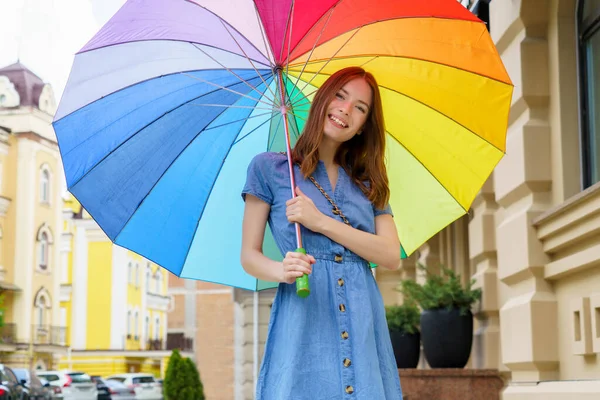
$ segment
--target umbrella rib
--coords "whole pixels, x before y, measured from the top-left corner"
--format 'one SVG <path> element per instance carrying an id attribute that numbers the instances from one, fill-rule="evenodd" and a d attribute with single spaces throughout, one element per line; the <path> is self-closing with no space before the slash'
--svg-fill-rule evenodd
<path id="1" fill-rule="evenodd" d="M 230 109 L 230 108 L 251 109 L 268 110 L 273 111 L 277 109 L 277 108 L 273 107 L 269 108 L 265 107 L 240 106 L 231 105 L 223 104 L 205 104 L 189 103 L 189 105 L 204 107 L 217 107 Z"/>
<path id="2" fill-rule="evenodd" d="M 254 86 L 250 84 L 245 80 L 228 67 L 223 64 L 205 51 L 196 44 L 192 43 L 193 46 L 222 67 L 223 68 L 239 79 L 245 84 L 250 87 L 253 91 L 257 92 L 260 96 L 264 96 L 264 93 L 262 93 Z M 255 71 L 260 75 L 260 73 L 256 69 L 255 67 Z M 267 83 L 264 80 L 263 78 L 263 83 Z"/>
<path id="3" fill-rule="evenodd" d="M 333 56 L 326 61 L 321 67 L 304 86 L 301 90 L 301 92 L 305 89 L 324 68 L 328 65 L 330 61 L 334 59 L 335 57 L 350 40 L 359 32 L 362 27 L 357 28 L 352 34 L 340 47 L 333 55 Z"/>
<path id="4" fill-rule="evenodd" d="M 235 140 L 232 145 L 233 146 L 240 142 L 244 139 L 249 136 L 265 124 L 271 121 L 275 116 L 276 115 L 274 115 L 267 119 L 256 127 L 252 129 L 252 130 L 248 132 L 243 136 Z M 266 114 L 261 114 L 264 115 Z"/>
<path id="5" fill-rule="evenodd" d="M 270 87 L 262 77 L 262 76 L 258 71 L 256 67 L 249 56 L 246 54 L 245 50 L 244 50 L 228 28 L 224 21 L 220 19 L 221 22 L 225 29 L 241 51 L 253 68 L 261 78 L 261 79 L 267 88 L 271 93 L 273 95 L 273 99 L 277 98 L 276 92 L 275 94 Z"/>
<path id="6" fill-rule="evenodd" d="M 275 131 L 275 133 L 272 138 L 267 148 L 267 150 L 271 148 L 275 140 L 277 132 L 281 123 L 283 120 L 283 115 L 280 115 L 281 117 L 277 123 L 277 124 L 274 131 Z M 275 114 L 275 115 L 273 118 L 278 115 L 279 114 Z"/>
<path id="7" fill-rule="evenodd" d="M 154 183 L 152 186 L 140 201 L 135 209 L 131 214 L 123 225 L 125 227 L 141 207 L 151 193 L 167 172 L 177 160 L 193 142 L 197 139 L 200 134 L 207 129 L 203 128 L 195 134 L 191 140 L 190 140 L 165 169 L 161 175 Z M 230 151 L 232 146 L 231 145 L 226 154 L 220 167 L 221 168 Z M 221 116 L 222 112 L 217 115 L 215 115 L 211 122 L 211 123 Z M 215 180 L 220 172 L 220 168 L 216 176 Z M 115 242 L 119 235 L 119 234 L 116 235 Z M 202 213 L 202 211 L 199 219 L 200 220 Z M 119 233 L 122 232 L 122 227 Z M 210 191 L 208 195 L 210 197 Z M 207 125 L 206 126 L 210 125 L 210 123 Z M 193 236 L 192 239 L 193 242 Z"/>
<path id="8" fill-rule="evenodd" d="M 319 89 L 315 89 L 315 90 L 306 95 L 291 103 L 292 108 L 293 107 L 295 106 L 297 107 L 302 105 L 304 104 L 299 104 L 305 101 L 307 106 L 311 104 L 310 100 L 308 100 L 308 97 L 317 92 L 318 90 Z"/>
<path id="9" fill-rule="evenodd" d="M 317 25 L 319 21 L 321 21 L 327 12 L 331 11 L 330 16 L 333 11 L 343 0 L 339 0 L 329 8 L 323 11 L 323 13 L 315 22 L 293 48 L 292 51 L 294 50 L 305 40 L 309 33 L 313 31 Z M 286 63 L 289 63 L 290 59 L 286 59 Z M 329 16 L 328 19 L 330 18 Z M 318 39 L 317 42 L 318 44 Z"/>
<path id="10" fill-rule="evenodd" d="M 247 41 L 250 46 L 255 49 L 258 53 L 262 55 L 270 62 L 273 62 L 269 59 L 268 54 L 262 54 L 264 53 L 253 44 L 255 43 L 250 42 L 241 32 L 234 27 L 227 23 L 231 28 L 232 29 Z M 216 17 L 218 19 L 223 23 L 224 21 L 222 17 L 211 10 L 202 5 L 197 3 L 197 2 L 190 0 L 182 0 L 188 2 L 189 2 L 205 10 Z M 263 63 L 257 60 L 253 60 L 260 63 Z M 238 46 L 239 48 L 239 43 Z"/>
<path id="11" fill-rule="evenodd" d="M 417 156 L 412 152 L 402 143 L 388 131 L 385 133 L 395 141 L 411 155 L 430 175 L 449 195 L 461 208 L 466 213 L 468 212 L 460 203 L 441 182 Z"/>
<path id="12" fill-rule="evenodd" d="M 208 201 L 218 179 L 226 160 L 234 145 L 239 140 L 235 140 L 229 147 L 225 155 L 213 180 L 210 188 L 207 194 L 206 200 L 199 215 L 196 223 L 196 227 L 193 232 L 186 254 L 185 258 L 181 266 L 182 270 L 186 263 L 190 252 L 191 247 L 194 241 L 195 235 L 197 231 Z"/>
<path id="13" fill-rule="evenodd" d="M 482 140 L 498 150 L 505 154 L 505 150 L 500 149 L 498 146 L 492 143 L 487 139 L 481 136 L 460 122 L 443 112 L 422 101 L 411 96 L 407 94 L 380 84 L 379 87 L 387 90 L 410 99 L 426 107 L 448 119 L 455 123 L 464 129 Z M 322 74 L 326 76 L 330 76 L 332 74 L 324 73 Z"/>
<path id="14" fill-rule="evenodd" d="M 270 56 L 274 58 L 274 52 L 270 42 L 268 44 L 267 41 L 266 36 L 263 24 L 259 14 L 259 12 L 255 1 L 253 0 L 252 2 L 254 6 L 255 12 L 260 29 L 263 42 L 264 45 L 266 50 L 270 49 L 272 51 L 271 52 Z M 269 58 L 269 61 L 274 65 L 275 61 Z"/>
<path id="15" fill-rule="evenodd" d="M 73 187 L 83 179 L 101 163 L 108 157 L 118 149 L 130 140 L 135 136 L 148 127 L 159 120 L 166 115 L 204 96 L 214 93 L 216 90 L 208 92 L 187 101 L 167 111 L 135 132 L 129 137 L 108 153 L 97 162 L 83 175 L 75 182 L 69 187 L 71 188 Z M 84 143 L 91 139 L 92 135 L 65 154 L 69 154 L 80 146 Z M 234 85 L 238 83 L 237 82 L 232 84 Z M 221 113 L 216 116 L 223 114 Z"/>
<path id="16" fill-rule="evenodd" d="M 406 56 L 397 55 L 357 54 L 347 56 L 339 57 L 338 56 L 337 60 L 342 60 L 355 58 L 368 57 L 374 57 L 367 62 L 371 62 L 375 59 L 380 58 L 400 58 L 404 59 L 420 61 L 446 67 L 482 77 L 508 86 L 515 86 L 512 84 L 482 73 L 469 70 L 457 66 L 422 58 Z M 307 61 L 304 63 L 292 64 L 292 72 L 294 72 L 294 68 L 301 65 L 316 64 L 328 59 L 318 59 L 320 60 Z"/>
<path id="17" fill-rule="evenodd" d="M 207 131 L 225 126 L 239 122 L 244 121 L 250 120 L 250 119 L 264 116 L 270 114 L 272 114 L 272 112 L 268 112 L 260 114 L 259 114 L 236 120 L 226 123 L 209 127 L 204 130 Z"/>
<path id="18" fill-rule="evenodd" d="M 329 15 L 318 36 L 314 43 L 310 53 L 307 60 L 303 65 L 303 67 L 295 82 L 293 91 L 290 95 L 290 99 L 291 98 L 296 89 L 301 77 L 304 72 L 305 68 L 309 61 L 324 31 L 330 20 L 334 10 L 338 3 L 332 7 L 330 11 Z M 286 74 L 289 74 L 289 60 L 288 58 L 287 66 L 287 70 Z M 289 59 L 289 53 L 288 56 Z"/>
<path id="19" fill-rule="evenodd" d="M 282 42 L 282 46 L 280 52 L 280 59 L 282 59 L 283 55 L 285 40 L 286 37 L 289 29 L 288 45 L 288 58 L 289 56 L 289 49 L 291 42 L 292 33 L 293 25 L 293 15 L 295 3 L 295 0 L 292 0 L 290 5 L 290 9 L 288 15 L 284 37 Z"/>
<path id="20" fill-rule="evenodd" d="M 238 95 L 245 97 L 254 101 L 259 102 L 265 104 L 270 107 L 274 106 L 274 104 L 270 104 L 266 102 L 261 100 L 234 90 L 230 89 L 227 87 L 220 85 L 216 84 L 216 83 L 199 78 L 184 72 L 179 73 L 192 79 L 205 83 L 209 84 L 223 90 L 225 90 Z"/>

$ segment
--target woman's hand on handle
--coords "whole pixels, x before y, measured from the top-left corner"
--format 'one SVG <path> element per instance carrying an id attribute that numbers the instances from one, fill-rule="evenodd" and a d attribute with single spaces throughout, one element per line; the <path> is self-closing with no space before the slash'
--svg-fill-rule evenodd
<path id="1" fill-rule="evenodd" d="M 312 265 L 316 263 L 315 257 L 297 252 L 288 252 L 285 257 L 282 263 L 283 266 L 282 271 L 282 276 L 280 281 L 289 284 L 293 284 L 297 278 L 307 274 L 307 275 L 312 273 Z"/>

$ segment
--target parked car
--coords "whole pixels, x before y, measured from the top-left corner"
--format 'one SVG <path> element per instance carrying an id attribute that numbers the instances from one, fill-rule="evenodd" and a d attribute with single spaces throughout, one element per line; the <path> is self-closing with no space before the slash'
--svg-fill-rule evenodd
<path id="1" fill-rule="evenodd" d="M 12 369 L 0 363 L 0 400 L 29 400 L 28 391 L 18 380 Z"/>
<path id="2" fill-rule="evenodd" d="M 110 392 L 108 387 L 105 382 L 101 377 L 96 375 L 92 375 L 91 377 L 92 381 L 96 384 L 96 386 L 98 393 L 97 400 L 111 400 Z"/>
<path id="3" fill-rule="evenodd" d="M 163 400 L 162 391 L 162 386 L 157 383 L 153 375 L 145 373 L 126 373 L 124 374 L 118 374 L 107 377 L 105 382 L 112 381 L 117 381 L 122 383 L 129 388 L 134 390 L 136 395 L 135 400 Z"/>
<path id="4" fill-rule="evenodd" d="M 27 389 L 30 400 L 51 400 L 53 395 L 53 391 L 44 385 L 41 381 L 36 375 L 31 373 L 28 369 L 22 368 L 12 368 L 20 384 Z"/>
<path id="5" fill-rule="evenodd" d="M 60 388 L 61 390 L 62 399 L 67 400 L 97 400 L 98 392 L 95 385 L 88 374 L 76 371 L 36 371 L 36 375 L 47 380 L 51 386 Z"/>
<path id="6" fill-rule="evenodd" d="M 134 389 L 129 387 L 123 383 L 116 380 L 107 380 L 105 382 L 107 387 L 109 388 L 110 396 L 109 400 L 138 400 L 140 397 L 136 397 L 136 393 Z"/>

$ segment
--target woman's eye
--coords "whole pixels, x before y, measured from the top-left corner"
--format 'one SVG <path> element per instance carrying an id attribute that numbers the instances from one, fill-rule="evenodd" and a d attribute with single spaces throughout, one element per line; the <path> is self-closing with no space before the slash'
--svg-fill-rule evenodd
<path id="1" fill-rule="evenodd" d="M 336 97 L 339 99 L 343 99 L 344 98 L 342 94 L 338 93 L 337 92 Z"/>
<path id="2" fill-rule="evenodd" d="M 358 106 L 357 107 L 362 113 L 366 113 L 366 111 L 364 107 Z"/>

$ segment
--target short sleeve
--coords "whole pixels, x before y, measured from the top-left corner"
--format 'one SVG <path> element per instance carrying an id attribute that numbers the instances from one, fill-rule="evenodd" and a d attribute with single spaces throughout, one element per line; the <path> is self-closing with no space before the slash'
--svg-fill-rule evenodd
<path id="1" fill-rule="evenodd" d="M 394 216 L 390 205 L 388 203 L 384 209 L 379 209 L 377 208 L 373 205 L 374 216 L 376 217 L 380 215 L 387 214 L 391 215 L 392 217 Z"/>
<path id="2" fill-rule="evenodd" d="M 246 182 L 241 194 L 244 202 L 246 198 L 246 194 L 250 194 L 262 200 L 270 205 L 273 205 L 273 194 L 268 184 L 270 180 L 268 174 L 270 170 L 268 164 L 269 159 L 265 152 L 254 157 L 248 165 Z"/>

